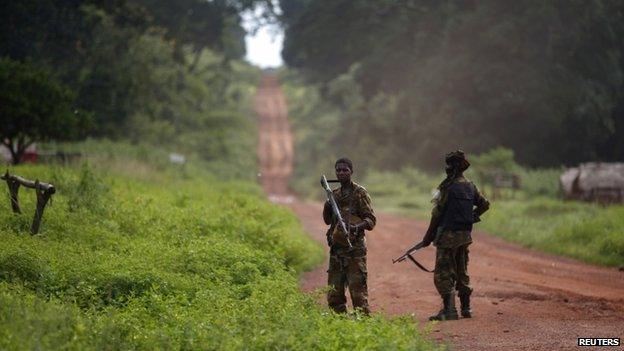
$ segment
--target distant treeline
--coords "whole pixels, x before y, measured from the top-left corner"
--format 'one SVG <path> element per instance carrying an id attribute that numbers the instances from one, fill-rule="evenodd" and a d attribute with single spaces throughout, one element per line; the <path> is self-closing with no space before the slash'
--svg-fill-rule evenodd
<path id="1" fill-rule="evenodd" d="M 365 155 L 371 166 L 397 168 L 407 164 L 430 168 L 439 166 L 442 153 L 460 146 L 472 153 L 480 153 L 497 146 L 514 149 L 519 162 L 531 166 L 551 166 L 593 160 L 624 160 L 624 2 L 617 0 L 561 0 L 547 1 L 525 0 L 379 0 L 373 1 L 333 0 L 281 0 L 286 36 L 283 54 L 287 64 L 304 72 L 311 82 L 318 84 L 323 97 L 342 111 L 338 119 L 323 131 L 331 131 L 331 137 L 322 136 L 339 153 L 349 150 Z"/>
<path id="2" fill-rule="evenodd" d="M 71 93 L 63 95 L 63 103 L 69 103 L 73 110 L 81 112 L 80 119 L 88 119 L 90 123 L 83 123 L 79 135 L 152 142 L 178 149 L 196 151 L 208 160 L 225 158 L 253 161 L 252 149 L 254 132 L 242 101 L 250 95 L 260 75 L 260 71 L 240 61 L 245 52 L 241 13 L 263 3 L 270 13 L 270 1 L 260 0 L 216 1 L 184 0 L 23 0 L 19 1 L 3 1 L 0 5 L 0 51 L 2 88 L 17 90 L 29 85 L 35 90 L 42 85 L 58 84 Z M 2 100 L 8 100 L 10 107 L 3 107 L 3 124 L 0 128 L 3 138 L 15 138 L 14 143 L 18 142 L 20 135 L 35 141 L 51 139 L 61 140 L 78 136 L 75 130 L 48 135 L 42 131 L 25 130 L 20 121 L 31 117 L 30 124 L 49 122 L 52 116 L 39 108 L 40 102 L 17 91 L 3 93 Z M 62 122 L 64 111 L 55 111 L 55 119 Z"/>

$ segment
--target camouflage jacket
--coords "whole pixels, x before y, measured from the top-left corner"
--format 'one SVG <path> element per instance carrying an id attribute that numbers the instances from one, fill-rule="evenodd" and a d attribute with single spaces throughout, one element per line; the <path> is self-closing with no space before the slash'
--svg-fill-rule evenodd
<path id="1" fill-rule="evenodd" d="M 341 215 L 347 224 L 357 224 L 363 221 L 367 221 L 369 230 L 372 230 L 376 224 L 376 219 L 369 195 L 365 188 L 352 181 L 352 186 L 347 188 L 349 191 L 344 191 L 342 187 L 333 190 L 333 194 L 341 213 Z M 337 224 L 337 220 L 334 216 L 329 202 L 326 202 L 323 212 L 323 218 L 326 224 L 331 225 L 327 233 L 328 236 L 333 235 L 333 247 L 338 249 L 347 247 L 346 237 Z M 357 249 L 366 249 L 364 234 L 364 229 L 356 235 L 351 235 L 351 243 Z"/>

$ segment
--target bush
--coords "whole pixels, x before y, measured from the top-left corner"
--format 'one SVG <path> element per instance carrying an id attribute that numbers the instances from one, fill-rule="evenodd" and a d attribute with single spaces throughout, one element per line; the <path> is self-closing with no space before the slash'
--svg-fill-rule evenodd
<path id="1" fill-rule="evenodd" d="M 521 183 L 521 189 L 527 196 L 538 197 L 546 197 L 555 198 L 560 197 L 561 188 L 560 190 L 559 178 L 563 171 L 564 170 L 553 168 L 551 169 L 524 169 L 520 171 Z"/>
<path id="2" fill-rule="evenodd" d="M 27 249 L 19 248 L 8 248 L 0 257 L 0 280 L 10 282 L 18 283 L 37 290 L 43 282 L 49 271 L 47 264 L 33 252 Z"/>

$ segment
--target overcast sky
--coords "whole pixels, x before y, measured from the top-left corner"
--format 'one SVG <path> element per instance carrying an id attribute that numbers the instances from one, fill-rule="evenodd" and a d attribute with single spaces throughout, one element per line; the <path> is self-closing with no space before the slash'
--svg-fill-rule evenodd
<path id="1" fill-rule="evenodd" d="M 271 26 L 265 25 L 258 30 L 255 34 L 248 34 L 245 39 L 247 52 L 246 59 L 249 62 L 262 68 L 278 67 L 283 64 L 281 56 L 283 37 L 283 31 L 276 25 Z M 254 22 L 252 14 L 243 14 L 243 26 L 248 32 L 252 29 Z"/>

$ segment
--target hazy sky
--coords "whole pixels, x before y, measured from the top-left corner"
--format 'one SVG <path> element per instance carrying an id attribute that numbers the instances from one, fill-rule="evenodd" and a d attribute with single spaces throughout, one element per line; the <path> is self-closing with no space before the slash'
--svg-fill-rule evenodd
<path id="1" fill-rule="evenodd" d="M 247 52 L 246 59 L 249 62 L 262 68 L 277 67 L 283 64 L 281 56 L 283 37 L 283 31 L 278 26 L 272 25 L 273 26 L 265 25 L 260 28 L 255 34 L 248 34 L 245 39 Z M 253 14 L 243 14 L 243 26 L 246 30 L 250 31 L 254 25 Z"/>

